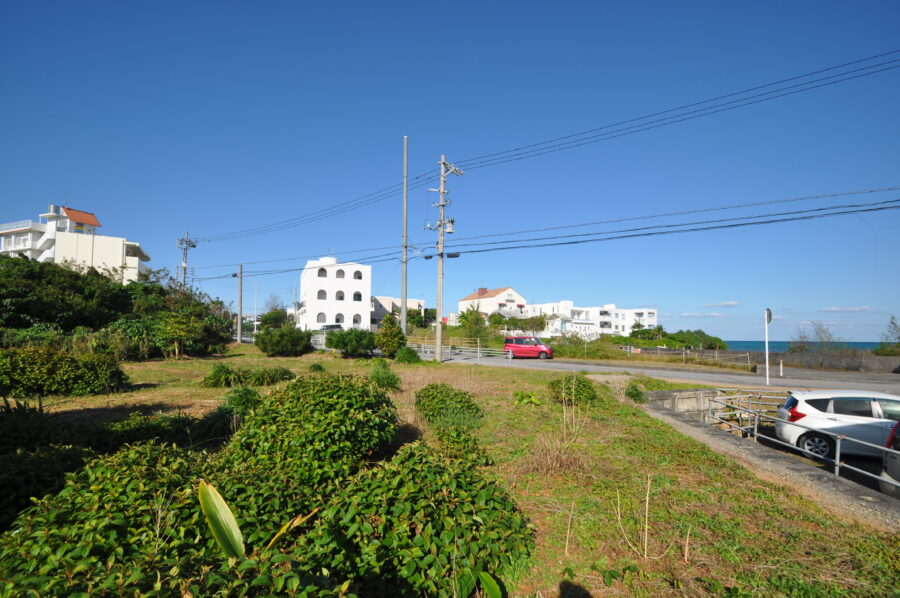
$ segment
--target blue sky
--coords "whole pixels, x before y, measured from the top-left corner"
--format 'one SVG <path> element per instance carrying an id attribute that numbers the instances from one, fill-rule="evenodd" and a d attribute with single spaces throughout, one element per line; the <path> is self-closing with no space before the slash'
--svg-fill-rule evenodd
<path id="1" fill-rule="evenodd" d="M 0 222 L 35 217 L 50 202 L 96 212 L 105 233 L 139 241 L 153 257 L 152 266 L 175 268 L 181 259 L 175 243 L 180 235 L 211 236 L 285 221 L 400 183 L 403 135 L 410 136 L 410 174 L 433 171 L 442 152 L 455 161 L 574 133 L 900 48 L 900 4 L 895 2 L 455 3 L 41 2 L 7 2 L 0 9 Z M 458 237 L 900 185 L 900 68 L 775 100 L 526 160 L 472 170 L 448 182 Z M 900 317 L 900 266 L 897 255 L 900 209 L 772 225 L 566 246 L 464 255 L 446 263 L 445 304 L 448 308 L 477 287 L 513 286 L 533 303 L 570 299 L 581 305 L 656 306 L 666 329 L 701 328 L 727 339 L 760 339 L 763 308 L 775 311 L 772 339 L 787 339 L 802 322 L 821 319 L 847 340 L 877 340 L 892 313 Z M 363 208 L 280 232 L 200 244 L 189 256 L 197 278 L 225 275 L 243 262 L 246 272 L 301 267 L 305 260 L 253 264 L 248 262 L 327 254 L 348 258 L 382 254 L 384 250 L 347 254 L 341 252 L 400 245 L 400 194 Z M 245 278 L 245 309 L 275 294 L 288 301 L 299 280 L 296 272 Z M 422 228 L 436 217 L 433 192 L 410 191 L 410 239 L 427 254 L 436 236 Z M 900 191 L 739 210 L 736 216 L 897 198 Z M 409 294 L 435 304 L 435 260 L 410 261 Z M 373 262 L 374 294 L 400 295 L 399 262 Z M 226 278 L 198 281 L 202 290 L 231 302 L 236 299 L 236 281 Z M 668 222 L 722 217 L 715 213 L 667 218 Z"/>

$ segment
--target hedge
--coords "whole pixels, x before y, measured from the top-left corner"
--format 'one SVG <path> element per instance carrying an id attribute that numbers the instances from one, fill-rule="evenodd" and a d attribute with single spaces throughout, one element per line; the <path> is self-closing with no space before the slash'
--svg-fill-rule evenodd
<path id="1" fill-rule="evenodd" d="M 113 356 L 99 353 L 88 353 L 77 356 L 65 351 L 50 347 L 26 346 L 0 350 L 0 396 L 26 398 L 54 395 L 82 396 L 126 391 L 130 388 L 130 381 Z"/>

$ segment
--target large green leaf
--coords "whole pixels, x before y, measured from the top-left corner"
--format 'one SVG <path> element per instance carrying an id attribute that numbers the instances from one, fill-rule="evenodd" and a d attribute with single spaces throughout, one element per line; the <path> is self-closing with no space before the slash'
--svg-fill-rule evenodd
<path id="1" fill-rule="evenodd" d="M 235 558 L 244 557 L 245 551 L 241 531 L 228 505 L 214 487 L 201 479 L 199 483 L 199 500 L 201 507 L 211 531 L 218 544 L 229 558 Z"/>

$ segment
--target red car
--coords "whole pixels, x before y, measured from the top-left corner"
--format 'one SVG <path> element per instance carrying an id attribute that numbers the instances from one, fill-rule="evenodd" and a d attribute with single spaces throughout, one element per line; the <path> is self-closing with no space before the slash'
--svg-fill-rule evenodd
<path id="1" fill-rule="evenodd" d="M 504 350 L 509 358 L 523 357 L 537 357 L 541 359 L 553 358 L 553 351 L 551 347 L 539 338 L 533 337 L 510 337 L 505 339 Z"/>

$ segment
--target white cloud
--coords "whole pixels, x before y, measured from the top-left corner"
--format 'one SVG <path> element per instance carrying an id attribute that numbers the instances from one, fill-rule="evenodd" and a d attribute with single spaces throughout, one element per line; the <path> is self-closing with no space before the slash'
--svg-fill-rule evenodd
<path id="1" fill-rule="evenodd" d="M 705 305 L 705 307 L 709 308 L 718 307 L 738 307 L 740 304 L 736 301 L 721 301 L 723 302 L 714 303 Z"/>
<path id="2" fill-rule="evenodd" d="M 710 317 L 723 317 L 723 314 L 715 312 L 703 313 L 689 312 L 685 312 L 680 315 L 683 317 L 695 318 Z"/>
<path id="3" fill-rule="evenodd" d="M 825 312 L 864 312 L 870 310 L 869 306 L 862 306 L 858 307 L 826 307 L 821 309 L 820 311 Z"/>

